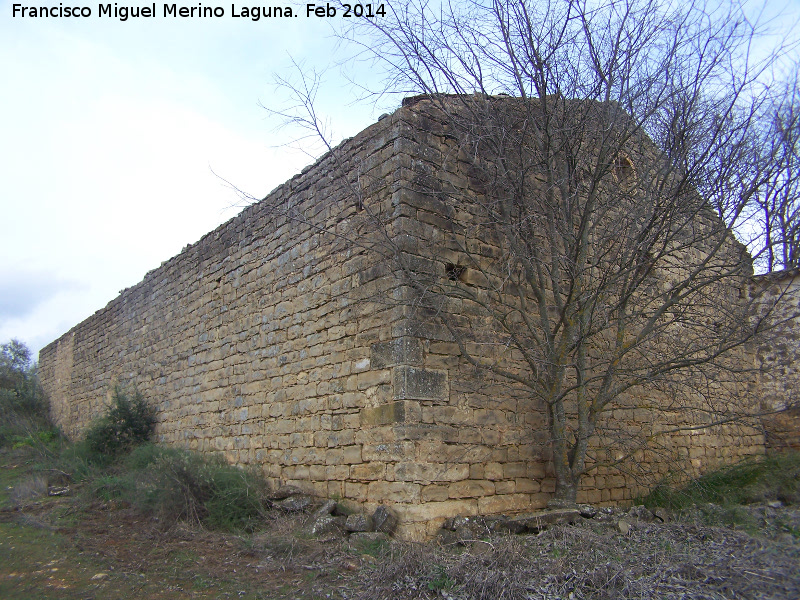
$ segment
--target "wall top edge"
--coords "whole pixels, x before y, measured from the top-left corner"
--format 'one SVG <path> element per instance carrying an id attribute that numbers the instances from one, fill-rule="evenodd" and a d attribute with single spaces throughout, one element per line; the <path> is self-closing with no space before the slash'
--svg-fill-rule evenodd
<path id="1" fill-rule="evenodd" d="M 182 261 L 190 260 L 190 256 L 200 248 L 218 239 L 231 230 L 244 223 L 270 202 L 290 194 L 310 182 L 321 177 L 320 170 L 326 167 L 332 153 L 338 151 L 349 151 L 391 130 L 402 121 L 410 109 L 401 107 L 387 117 L 383 117 L 354 136 L 344 139 L 335 147 L 321 156 L 315 161 L 276 187 L 260 200 L 243 208 L 239 213 L 204 235 L 196 243 L 186 245 L 181 252 L 163 262 L 157 267 L 147 272 L 139 282 L 120 291 L 118 295 L 88 317 L 42 348 L 39 355 L 54 352 L 59 342 L 73 336 L 86 323 L 100 316 L 139 291 L 145 286 L 157 279 L 159 275 Z"/>
<path id="2" fill-rule="evenodd" d="M 768 283 L 775 282 L 797 277 L 800 273 L 800 267 L 794 267 L 796 268 L 785 269 L 768 273 L 754 275 L 752 279 L 757 283 Z"/>

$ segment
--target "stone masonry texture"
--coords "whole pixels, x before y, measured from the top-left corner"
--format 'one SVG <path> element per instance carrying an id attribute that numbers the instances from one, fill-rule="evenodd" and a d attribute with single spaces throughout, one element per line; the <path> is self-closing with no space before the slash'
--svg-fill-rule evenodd
<path id="1" fill-rule="evenodd" d="M 800 449 L 800 269 L 791 269 L 754 278 L 753 286 L 762 296 L 765 307 L 772 307 L 771 322 L 777 333 L 768 343 L 757 345 L 756 359 L 759 369 L 762 409 L 767 415 L 763 418 L 767 448 L 779 450 L 787 448 Z"/>
<path id="2" fill-rule="evenodd" d="M 546 413 L 519 389 L 477 373 L 463 359 L 447 332 L 404 300 L 409 291 L 393 275 L 385 256 L 350 241 L 358 238 L 366 212 L 388 214 L 396 235 L 422 236 L 453 217 L 443 206 L 412 191 L 411 181 L 418 156 L 437 164 L 442 176 L 467 189 L 471 182 L 456 166 L 449 171 L 439 158 L 448 141 L 429 126 L 423 101 L 380 120 L 155 270 L 101 310 L 40 351 L 40 373 L 55 421 L 70 437 L 77 437 L 107 407 L 114 384 L 134 385 L 157 410 L 157 442 L 204 452 L 222 453 L 230 463 L 260 467 L 273 485 L 289 484 L 321 496 L 340 498 L 355 508 L 372 509 L 381 504 L 392 505 L 400 519 L 399 535 L 410 539 L 430 535 L 446 517 L 519 512 L 544 507 L 555 486 L 548 455 Z M 670 443 L 674 456 L 700 469 L 764 450 L 760 430 L 699 429 L 675 433 Z M 637 481 L 612 467 L 600 467 L 584 478 L 578 501 L 602 504 L 630 500 L 639 492 Z M 614 417 L 636 429 L 654 426 L 647 410 L 623 407 Z M 653 456 L 640 458 L 655 476 L 667 475 L 669 462 Z M 466 271 L 458 274 L 466 282 L 477 275 Z"/>

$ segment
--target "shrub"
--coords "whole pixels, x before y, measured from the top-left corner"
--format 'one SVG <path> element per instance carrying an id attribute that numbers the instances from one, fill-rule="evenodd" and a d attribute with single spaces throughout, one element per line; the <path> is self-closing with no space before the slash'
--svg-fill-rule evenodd
<path id="1" fill-rule="evenodd" d="M 90 450 L 103 455 L 116 456 L 138 445 L 145 443 L 152 433 L 155 422 L 154 413 L 137 389 L 130 396 L 117 385 L 113 392 L 111 405 L 104 416 L 91 425 L 85 434 L 85 440 Z"/>
<path id="2" fill-rule="evenodd" d="M 55 461 L 55 466 L 58 470 L 69 474 L 71 481 L 90 481 L 101 475 L 104 469 L 111 465 L 115 457 L 98 452 L 90 447 L 85 439 L 66 445 Z"/>
<path id="3" fill-rule="evenodd" d="M 17 449 L 23 447 L 39 447 L 43 446 L 51 450 L 60 439 L 60 433 L 55 427 L 46 427 L 32 432 L 26 435 L 13 436 L 12 441 L 12 448 Z"/>
<path id="4" fill-rule="evenodd" d="M 205 456 L 192 452 L 146 444 L 133 450 L 124 463 L 128 477 L 132 483 L 129 494 L 123 497 L 144 512 L 156 515 L 168 524 L 181 520 L 201 524 L 211 528 L 235 531 L 252 531 L 264 512 L 267 484 L 257 472 L 228 465 L 220 456 Z M 126 486 L 115 486 L 118 490 Z"/>
<path id="5" fill-rule="evenodd" d="M 138 471 L 147 469 L 163 458 L 166 455 L 178 455 L 181 451 L 177 449 L 160 446 L 152 443 L 145 443 L 133 449 L 129 455 L 124 459 L 124 469 L 131 471 Z"/>
<path id="6" fill-rule="evenodd" d="M 104 475 L 92 482 L 92 494 L 97 497 L 105 501 L 109 501 L 122 498 L 131 493 L 131 483 L 129 478 L 112 475 Z"/>
<path id="7" fill-rule="evenodd" d="M 45 454 L 49 452 L 48 442 L 53 440 L 39 440 L 41 432 L 54 431 L 48 417 L 49 408 L 38 381 L 36 364 L 32 362 L 30 350 L 22 343 L 16 340 L 0 345 L 0 446 L 10 446 L 14 447 L 31 446 Z"/>
<path id="8" fill-rule="evenodd" d="M 223 465 L 212 473 L 212 493 L 205 503 L 206 515 L 204 522 L 209 527 L 228 530 L 239 530 L 252 531 L 261 517 L 265 507 L 264 502 L 266 486 L 262 479 L 251 470 L 246 470 L 228 465 Z"/>

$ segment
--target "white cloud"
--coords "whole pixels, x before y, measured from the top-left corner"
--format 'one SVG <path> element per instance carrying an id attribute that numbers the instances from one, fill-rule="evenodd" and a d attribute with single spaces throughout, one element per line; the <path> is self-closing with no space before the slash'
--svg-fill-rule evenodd
<path id="1" fill-rule="evenodd" d="M 270 73 L 288 66 L 290 54 L 318 65 L 321 58 L 334 58 L 333 43 L 326 38 L 330 26 L 323 20 L 250 21 L 241 19 L 187 21 L 156 19 L 148 21 L 9 19 L 4 12 L 0 22 L 0 130 L 4 131 L 0 152 L 1 264 L 0 279 L 5 317 L 0 324 L 0 341 L 17 336 L 36 350 L 105 305 L 124 288 L 134 285 L 149 271 L 238 212 L 240 200 L 213 172 L 259 198 L 310 163 L 309 156 L 275 146 L 274 124 L 259 105 L 276 102 Z M 324 103 L 339 135 L 353 135 L 377 117 L 367 109 L 334 110 L 345 105 L 336 70 L 330 73 Z"/>

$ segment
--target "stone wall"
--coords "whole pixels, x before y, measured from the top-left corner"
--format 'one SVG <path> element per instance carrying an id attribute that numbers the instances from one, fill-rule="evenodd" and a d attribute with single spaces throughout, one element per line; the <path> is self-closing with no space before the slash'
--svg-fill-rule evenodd
<path id="1" fill-rule="evenodd" d="M 155 270 L 100 311 L 42 350 L 40 357 L 42 382 L 51 402 L 53 416 L 66 433 L 74 438 L 107 406 L 114 384 L 134 385 L 157 407 L 157 440 L 204 452 L 221 452 L 234 464 L 260 464 L 271 479 L 300 484 L 314 493 L 345 496 L 344 483 L 370 450 L 362 437 L 361 410 L 383 398 L 391 384 L 391 368 L 370 368 L 371 345 L 390 336 L 401 309 L 361 301 L 378 292 L 367 271 L 368 263 L 357 248 L 339 246 L 331 236 L 318 235 L 321 228 L 352 233 L 358 212 L 344 177 L 332 177 L 332 156 L 326 157 Z M 395 119 L 378 123 L 339 149 L 372 179 L 371 198 L 391 197 L 393 144 L 397 141 L 399 122 Z"/>
<path id="2" fill-rule="evenodd" d="M 436 400 L 430 398 L 420 401 L 419 423 L 398 424 L 391 432 L 417 459 L 412 463 L 390 465 L 385 476 L 410 482 L 403 494 L 419 498 L 420 506 L 406 512 L 408 521 L 435 520 L 443 516 L 506 513 L 544 507 L 554 491 L 547 410 L 522 386 L 475 369 L 463 356 L 450 333 L 435 316 L 438 311 L 451 313 L 451 326 L 462 330 L 472 353 L 501 363 L 512 373 L 525 368 L 520 356 L 506 345 L 505 333 L 495 328 L 480 305 L 480 295 L 491 288 L 492 268 L 487 263 L 505 251 L 489 231 L 476 226 L 469 199 L 478 194 L 471 161 L 458 146 L 438 110 L 428 102 L 419 101 L 408 114 L 407 146 L 399 149 L 399 194 L 395 201 L 395 232 L 415 271 L 431 274 L 430 289 L 448 279 L 461 289 L 438 308 L 424 302 L 419 289 L 400 288 L 410 308 L 403 333 L 422 338 L 422 351 L 415 363 L 440 374 L 448 382 L 449 394 Z M 630 456 L 615 466 L 596 466 L 582 481 L 577 501 L 597 504 L 630 501 L 666 474 L 693 475 L 712 467 L 763 451 L 763 435 L 754 420 L 704 427 L 710 420 L 705 405 L 692 412 L 690 402 L 679 403 L 651 391 L 627 394 L 609 411 L 608 419 L 619 434 L 613 441 L 622 452 L 611 453 L 605 462 L 614 463 L 630 450 Z M 745 407 L 751 397 L 753 373 L 724 382 L 726 401 Z M 600 458 L 612 434 L 592 438 L 593 455 Z M 646 451 L 619 442 L 624 437 L 654 440 Z M 731 361 L 752 364 L 752 356 L 741 350 L 731 354 Z M 742 247 L 730 243 L 731 261 L 740 261 Z M 648 158 L 631 153 L 638 164 Z M 464 290 L 475 289 L 474 301 Z"/>
<path id="3" fill-rule="evenodd" d="M 767 334 L 768 342 L 759 344 L 756 353 L 757 363 L 759 368 L 762 409 L 768 413 L 763 419 L 767 446 L 774 449 L 794 448 L 800 449 L 800 273 L 800 272 L 795 269 L 755 277 L 754 288 L 761 296 L 761 303 L 772 311 L 769 317 L 770 328 Z"/>
<path id="4" fill-rule="evenodd" d="M 550 460 L 546 410 L 519 386 L 475 370 L 469 365 L 444 327 L 420 303 L 398 272 L 391 249 L 400 247 L 415 268 L 448 279 L 458 258 L 442 233 L 469 215 L 455 214 L 444 202 L 419 192 L 420 179 L 432 174 L 468 195 L 474 192 L 469 164 L 423 102 L 384 118 L 155 270 L 100 311 L 42 350 L 39 367 L 55 421 L 74 438 L 106 407 L 114 384 L 135 385 L 157 409 L 157 441 L 203 452 L 221 452 L 232 463 L 260 466 L 273 484 L 292 484 L 315 494 L 338 497 L 365 508 L 392 503 L 401 518 L 400 535 L 414 539 L 430 533 L 448 516 L 508 513 L 544 507 L 555 487 Z M 671 433 L 657 451 L 633 454 L 636 471 L 600 466 L 584 479 L 578 501 L 609 503 L 632 499 L 640 490 L 640 473 L 648 473 L 650 483 L 679 463 L 693 471 L 764 450 L 761 432 L 731 425 L 713 428 L 696 427 Z M 646 409 L 660 399 L 631 397 L 617 406 L 612 418 L 628 432 L 667 430 L 682 417 Z M 493 330 L 475 307 L 462 301 L 463 324 L 490 339 Z M 489 256 L 497 250 L 489 237 L 467 239 Z M 461 281 L 481 286 L 481 273 L 464 269 L 457 274 Z M 520 358 L 488 346 L 487 350 L 512 363 Z M 443 243 L 432 258 L 420 244 Z"/>

